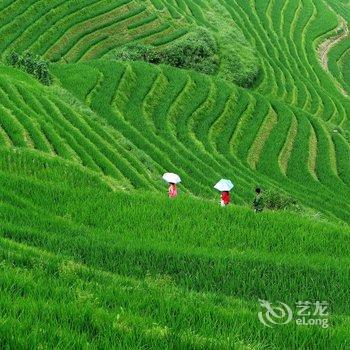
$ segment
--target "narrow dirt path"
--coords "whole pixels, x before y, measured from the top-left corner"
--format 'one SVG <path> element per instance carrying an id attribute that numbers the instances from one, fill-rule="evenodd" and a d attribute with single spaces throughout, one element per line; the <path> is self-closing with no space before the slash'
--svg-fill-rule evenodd
<path id="1" fill-rule="evenodd" d="M 318 49 L 319 57 L 321 61 L 323 68 L 328 71 L 328 59 L 329 51 L 341 41 L 345 39 L 349 36 L 349 28 L 347 22 L 344 18 L 340 17 L 341 21 L 337 28 L 337 31 L 343 31 L 339 34 L 329 38 L 322 43 L 319 47 Z"/>
<path id="2" fill-rule="evenodd" d="M 329 62 L 329 54 L 330 50 L 340 42 L 346 39 L 350 34 L 349 27 L 347 21 L 343 17 L 339 16 L 340 22 L 336 30 L 338 33 L 338 31 L 341 33 L 327 39 L 321 44 L 319 45 L 318 49 L 318 53 L 319 59 L 323 68 L 329 73 L 328 60 Z M 337 85 L 340 90 L 345 96 L 350 97 L 349 93 L 342 87 L 337 80 Z"/>

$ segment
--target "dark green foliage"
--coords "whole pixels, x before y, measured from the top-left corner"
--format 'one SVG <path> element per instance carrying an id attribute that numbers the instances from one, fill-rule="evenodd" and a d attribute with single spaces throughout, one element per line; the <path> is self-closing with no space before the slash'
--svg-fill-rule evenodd
<path id="1" fill-rule="evenodd" d="M 168 46 L 164 49 L 159 51 L 160 62 L 181 68 L 192 69 L 204 73 L 213 75 L 217 72 L 219 63 L 218 52 L 218 48 L 215 39 L 211 33 L 203 28 L 200 28 L 195 31 L 191 32 Z"/>
<path id="2" fill-rule="evenodd" d="M 16 52 L 12 52 L 9 57 L 8 59 L 8 63 L 12 66 L 18 66 L 20 61 L 20 55 L 17 53 Z"/>
<path id="3" fill-rule="evenodd" d="M 52 82 L 52 78 L 50 75 L 48 67 L 48 61 L 42 60 L 39 56 L 35 56 L 28 52 L 23 55 L 23 56 L 18 53 L 13 51 L 9 56 L 7 60 L 8 64 L 14 67 L 19 68 L 24 71 L 38 79 L 42 84 L 46 85 L 50 85 Z"/>
<path id="4" fill-rule="evenodd" d="M 244 87 L 249 87 L 253 86 L 257 79 L 259 74 L 259 64 L 255 50 L 251 46 L 247 41 L 242 33 L 234 26 L 229 26 L 222 30 L 223 25 L 222 21 L 212 17 L 212 23 L 217 30 L 212 32 L 199 26 L 188 33 L 164 46 L 156 47 L 139 43 L 133 43 L 127 44 L 109 54 L 108 58 L 125 61 L 145 61 L 154 64 L 166 64 L 178 68 L 194 70 L 198 72 L 211 75 L 215 75 Z"/>
<path id="5" fill-rule="evenodd" d="M 294 210 L 299 208 L 298 203 L 295 199 L 288 195 L 287 195 L 280 191 L 275 189 L 269 189 L 263 193 L 262 197 L 264 200 L 264 204 L 267 209 L 274 210 Z"/>
<path id="6" fill-rule="evenodd" d="M 117 50 L 113 53 L 113 58 L 123 61 L 144 61 L 152 63 L 156 63 L 157 62 L 156 55 L 152 47 L 150 46 L 137 43 L 131 43 Z"/>
<path id="7" fill-rule="evenodd" d="M 215 29 L 215 33 L 219 48 L 220 56 L 220 69 L 218 75 L 225 80 L 233 82 L 243 87 L 252 87 L 258 78 L 260 69 L 259 64 L 258 54 L 256 50 L 246 38 L 240 29 L 221 5 L 215 2 L 216 3 L 211 3 L 211 9 L 208 13 L 208 17 L 211 25 Z"/>
<path id="8" fill-rule="evenodd" d="M 198 28 L 163 48 L 154 48 L 153 46 L 136 43 L 128 44 L 117 50 L 111 56 L 112 58 L 125 61 L 144 61 L 155 64 L 165 64 L 176 67 L 186 69 L 191 69 L 203 73 L 213 75 L 217 73 L 219 66 L 218 47 L 215 39 L 210 32 L 202 28 Z"/>

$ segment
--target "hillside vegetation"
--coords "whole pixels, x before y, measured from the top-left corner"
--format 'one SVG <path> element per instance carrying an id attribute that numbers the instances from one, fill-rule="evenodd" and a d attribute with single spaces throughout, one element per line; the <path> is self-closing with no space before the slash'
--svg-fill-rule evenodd
<path id="1" fill-rule="evenodd" d="M 245 86 L 253 84 L 258 75 L 259 65 L 254 48 L 246 39 L 237 25 L 227 15 L 223 18 L 221 12 L 209 10 L 213 7 L 219 8 L 216 2 L 208 3 L 201 9 L 193 2 L 194 14 L 183 11 L 182 7 L 173 6 L 169 3 L 166 7 L 157 1 L 145 0 L 118 0 L 108 1 L 102 0 L 65 1 L 61 0 L 49 1 L 31 0 L 26 2 L 8 1 L 0 11 L 0 21 L 3 25 L 0 32 L 5 38 L 0 45 L 1 56 L 6 57 L 12 52 L 21 52 L 29 51 L 51 61 L 70 62 L 84 61 L 104 57 L 113 57 L 113 51 L 136 44 L 145 46 L 156 55 L 163 57 L 162 61 L 169 64 L 197 70 L 206 73 L 216 74 L 229 80 Z M 200 43 L 204 27 L 208 26 L 205 35 L 218 42 L 206 63 L 187 65 L 178 63 L 184 55 L 188 55 L 192 45 L 197 45 L 199 51 L 206 50 L 206 43 Z M 202 55 L 197 51 L 194 55 L 197 57 Z M 223 26 L 229 29 L 222 31 Z"/>
<path id="2" fill-rule="evenodd" d="M 168 169 L 176 169 L 183 178 L 183 189 L 198 196 L 213 197 L 212 184 L 221 176 L 233 178 L 236 183 L 235 202 L 239 204 L 250 203 L 252 188 L 258 183 L 267 188 L 280 186 L 306 206 L 322 211 L 325 215 L 349 222 L 349 164 L 346 157 L 349 152 L 349 146 L 342 133 L 330 133 L 323 122 L 300 110 L 291 108 L 277 101 L 270 102 L 259 94 L 252 94 L 221 81 L 214 81 L 207 77 L 165 67 L 155 67 L 142 63 L 126 64 L 104 61 L 83 64 L 61 65 L 51 68 L 63 87 L 45 87 L 15 70 L 3 69 L 0 98 L 3 104 L 3 145 L 33 148 L 71 160 L 119 181 L 122 188 L 162 189 L 161 174 Z M 320 137 L 320 142 L 315 150 L 309 139 Z M 335 152 L 333 140 L 348 153 Z"/>
<path id="3" fill-rule="evenodd" d="M 0 308 L 3 321 L 0 330 L 2 345 L 20 348 L 54 347 L 65 348 L 75 347 L 164 348 L 242 349 L 283 348 L 286 343 L 310 349 L 349 346 L 346 316 L 350 310 L 347 294 L 349 287 L 349 230 L 330 224 L 320 224 L 293 214 L 264 213 L 258 217 L 248 209 L 230 208 L 224 211 L 215 204 L 187 197 L 172 202 L 151 193 L 115 193 L 92 173 L 83 172 L 81 167 L 74 167 L 63 161 L 57 162 L 56 157 L 46 157 L 29 150 L 17 151 L 2 150 L 0 182 L 2 186 L 0 220 L 1 269 L 2 273 Z M 264 329 L 257 317 L 257 298 L 284 301 L 293 305 L 296 300 L 332 300 L 332 327 L 328 329 L 316 328 L 311 333 L 293 324 L 274 330 Z"/>
<path id="4" fill-rule="evenodd" d="M 350 43 L 349 38 L 350 4 L 349 0 L 248 0 L 79 0 L 5 0 L 0 3 L 0 106 L 0 244 L 1 248 L 0 347 L 8 348 L 281 349 L 349 349 L 349 280 L 350 188 Z M 294 323 L 267 328 L 258 320 L 259 299 L 284 302 L 293 307 L 298 300 L 327 301 L 330 305 L 329 328 L 298 326 Z M 265 211 L 258 216 L 250 210 L 255 186 L 263 187 L 264 193 L 277 193 L 292 199 L 294 211 Z M 234 181 L 233 205 L 222 209 L 213 186 L 222 177 Z M 162 175 L 168 171 L 179 173 L 182 179 L 177 200 L 169 201 Z"/>

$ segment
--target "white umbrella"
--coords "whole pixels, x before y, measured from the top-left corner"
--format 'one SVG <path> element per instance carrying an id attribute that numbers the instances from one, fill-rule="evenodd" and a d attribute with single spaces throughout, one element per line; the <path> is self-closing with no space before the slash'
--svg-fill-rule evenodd
<path id="1" fill-rule="evenodd" d="M 226 179 L 222 179 L 213 187 L 219 191 L 231 191 L 234 186 L 232 182 L 229 180 Z"/>
<path id="2" fill-rule="evenodd" d="M 174 173 L 165 173 L 162 178 L 167 182 L 169 183 L 173 183 L 176 184 L 181 182 L 181 180 L 179 176 L 180 175 L 178 175 Z"/>

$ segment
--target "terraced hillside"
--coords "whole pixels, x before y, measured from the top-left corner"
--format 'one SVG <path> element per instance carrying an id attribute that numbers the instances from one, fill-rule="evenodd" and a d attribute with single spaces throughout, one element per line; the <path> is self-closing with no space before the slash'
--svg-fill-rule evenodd
<path id="1" fill-rule="evenodd" d="M 78 2 L 73 0 L 65 1 L 60 0 L 48 2 L 35 0 L 31 1 L 11 1 L 4 4 L 0 11 L 0 20 L 4 24 L 0 30 L 0 35 L 7 38 L 0 43 L 1 58 L 6 59 L 14 51 L 21 53 L 28 51 L 39 55 L 52 61 L 69 62 L 84 61 L 104 57 L 113 57 L 114 52 L 130 44 L 147 46 L 162 56 L 165 49 L 174 51 L 174 45 L 178 45 L 188 52 L 189 46 L 199 39 L 205 40 L 200 29 L 203 22 L 196 23 L 195 18 L 179 12 L 176 16 L 173 10 L 165 8 L 159 9 L 159 5 L 155 4 L 150 1 L 132 0 L 95 1 L 87 0 Z M 209 38 L 214 41 L 215 48 L 210 59 L 213 65 L 212 74 L 218 74 L 242 85 L 252 85 L 258 73 L 258 62 L 255 56 L 254 49 L 237 26 L 232 26 L 232 19 L 228 18 L 222 19 L 220 13 L 211 13 L 212 24 L 205 33 L 211 37 L 210 30 L 217 36 L 219 43 L 215 44 L 215 38 Z M 230 21 L 230 31 L 225 34 L 221 34 L 222 23 Z M 202 71 L 209 71 L 202 67 Z"/>
<path id="2" fill-rule="evenodd" d="M 350 151 L 348 141 L 339 133 L 329 133 L 324 123 L 318 119 L 297 109 L 292 109 L 276 101 L 270 102 L 258 94 L 252 94 L 219 81 L 211 81 L 203 76 L 177 71 L 163 67 L 158 69 L 142 64 L 125 65 L 110 63 L 93 63 L 84 66 L 63 66 L 56 68 L 61 75 L 61 81 L 67 89 L 73 91 L 78 98 L 90 105 L 92 109 L 133 142 L 136 147 L 145 151 L 164 169 L 169 168 L 182 169 L 181 174 L 184 178 L 184 186 L 197 195 L 212 194 L 210 186 L 221 173 L 234 178 L 238 185 L 237 198 L 245 201 L 249 200 L 251 188 L 258 182 L 277 182 L 312 206 L 313 201 L 328 203 L 335 192 L 340 194 L 336 199 L 338 204 L 333 203 L 330 207 L 346 209 L 340 216 L 347 220 L 349 187 L 348 156 Z M 77 84 L 80 75 L 85 76 L 84 82 Z M 91 77 L 90 85 L 85 77 Z M 342 148 L 337 153 L 335 147 Z M 306 185 L 308 190 L 305 196 Z"/>
<path id="3" fill-rule="evenodd" d="M 1 34 L 6 39 L 1 42 L 0 48 L 3 56 L 15 49 L 20 52 L 28 50 L 54 61 L 59 60 L 69 61 L 86 60 L 99 57 L 113 48 L 130 41 L 144 40 L 154 42 L 157 38 L 174 34 L 181 21 L 170 21 L 166 13 L 159 15 L 153 12 L 147 1 L 118 0 L 112 1 L 91 0 L 77 1 L 67 1 L 57 0 L 48 2 L 44 1 L 33 0 L 29 1 L 4 1 L 0 13 L 0 19 L 2 23 Z M 180 34 L 184 34 L 186 30 L 181 30 Z"/>
<path id="4" fill-rule="evenodd" d="M 349 107 L 347 67 L 349 66 L 349 38 L 346 24 L 349 20 L 350 14 L 349 5 L 343 2 L 306 0 L 306 1 L 240 1 L 202 1 L 184 0 L 177 2 L 165 0 L 141 1 L 124 0 L 104 1 L 64 1 L 60 0 L 49 2 L 34 0 L 28 1 L 5 1 L 0 9 L 0 20 L 3 24 L 0 33 L 4 39 L 0 44 L 0 49 L 4 58 L 13 50 L 21 52 L 28 50 L 54 61 L 61 60 L 69 62 L 99 58 L 115 48 L 129 42 L 142 42 L 156 45 L 159 38 L 164 45 L 184 35 L 195 26 L 203 26 L 212 30 L 220 42 L 222 38 L 222 28 L 225 23 L 241 29 L 248 41 L 243 38 L 235 37 L 236 43 L 243 39 L 241 50 L 251 42 L 256 46 L 261 62 L 261 77 L 257 89 L 263 95 L 282 100 L 290 105 L 300 108 L 329 122 L 333 125 L 349 127 L 347 111 Z M 330 48 L 329 56 L 330 75 L 322 65 L 322 57 L 316 54 L 319 47 L 330 38 L 337 36 L 343 34 L 342 40 Z M 224 18 L 221 23 L 212 18 Z M 227 48 L 230 42 L 223 42 Z"/>
<path id="5" fill-rule="evenodd" d="M 88 347 L 92 348 L 261 349 L 291 348 L 314 349 L 345 349 L 349 347 L 349 319 L 350 305 L 347 296 L 349 285 L 349 230 L 326 223 L 319 223 L 288 213 L 262 213 L 259 217 L 245 208 L 228 208 L 224 211 L 216 205 L 186 196 L 173 203 L 152 193 L 115 193 L 95 174 L 56 157 L 48 157 L 31 150 L 1 150 L 0 251 L 1 262 L 0 337 L 2 346 L 13 348 L 57 348 Z M 258 319 L 258 298 L 283 301 L 293 306 L 296 300 L 329 300 L 332 306 L 328 328 L 299 326 L 293 323 L 272 329 L 263 326 Z"/>
<path id="6" fill-rule="evenodd" d="M 333 124 L 348 128 L 348 121 L 349 101 L 339 89 L 333 79 L 322 67 L 316 54 L 317 48 L 327 37 L 332 36 L 339 23 L 339 18 L 330 8 L 327 2 L 323 1 L 266 1 L 256 2 L 254 7 L 246 1 L 225 2 L 226 7 L 240 26 L 244 28 L 245 34 L 255 41 L 263 62 L 264 78 L 258 90 L 265 95 L 282 99 L 290 105 L 296 106 L 308 112 Z M 349 12 L 347 9 L 346 16 L 345 22 L 349 20 Z"/>
<path id="7" fill-rule="evenodd" d="M 118 188 L 140 188 L 162 190 L 161 174 L 168 169 L 176 169 L 183 178 L 183 189 L 198 196 L 213 197 L 212 185 L 221 175 L 235 179 L 237 188 L 235 201 L 240 205 L 251 201 L 251 191 L 255 184 L 260 183 L 266 187 L 280 186 L 307 206 L 323 212 L 328 216 L 349 222 L 349 170 L 348 157 L 350 153 L 349 144 L 341 133 L 329 133 L 324 123 L 313 116 L 275 101 L 270 102 L 259 94 L 249 93 L 232 85 L 197 74 L 164 67 L 156 67 L 143 63 L 124 64 L 102 61 L 72 65 L 59 65 L 52 68 L 65 90 L 56 86 L 47 88 L 22 73 L 3 67 L 1 80 L 2 124 L 2 145 L 9 146 L 32 148 L 76 162 L 111 179 L 118 182 Z"/>
<path id="8" fill-rule="evenodd" d="M 178 2 L 163 0 L 154 0 L 153 3 L 160 9 L 167 8 L 174 18 L 184 17 L 189 21 L 205 26 L 210 26 L 210 18 L 213 12 L 219 12 L 223 15 L 229 15 L 244 33 L 249 40 L 254 43 L 259 53 L 262 65 L 262 74 L 261 81 L 257 89 L 262 94 L 279 99 L 330 122 L 337 125 L 349 127 L 348 115 L 349 101 L 346 97 L 349 93 L 349 84 L 343 81 L 347 79 L 347 69 L 350 65 L 348 53 L 350 44 L 347 24 L 350 18 L 349 2 L 328 0 L 316 1 L 311 0 L 303 1 L 251 1 L 239 0 L 201 1 L 185 0 Z M 317 50 L 327 39 L 335 37 L 340 40 L 330 49 L 332 77 L 327 73 L 321 63 L 322 59 L 316 54 Z"/>
<path id="9" fill-rule="evenodd" d="M 349 304 L 346 295 L 349 288 L 350 166 L 350 43 L 349 38 L 350 2 L 346 0 L 248 0 L 112 0 L 51 0 L 3 0 L 0 4 L 0 114 L 0 267 L 4 278 L 0 278 L 0 348 L 104 348 L 255 349 L 349 349 Z M 114 52 L 132 43 L 156 49 L 172 48 L 193 33 L 200 33 L 201 27 L 217 42 L 217 73 L 209 75 L 166 65 L 115 59 Z M 330 328 L 300 327 L 293 323 L 268 329 L 258 321 L 259 298 L 294 305 L 299 300 L 326 301 L 331 305 Z M 299 209 L 296 213 L 270 211 L 255 216 L 250 209 L 254 189 L 257 185 L 265 189 L 274 189 L 295 199 Z M 10 67 L 7 60 L 12 51 L 20 53 L 30 52 L 47 60 L 53 84 L 42 85 L 25 66 Z M 221 178 L 230 178 L 235 184 L 232 208 L 218 208 L 218 194 L 212 187 Z M 239 86 L 225 73 L 236 64 L 236 71 L 259 69 L 259 77 L 249 89 Z M 168 201 L 162 173 L 172 170 L 181 176 L 180 195 L 175 201 Z"/>

